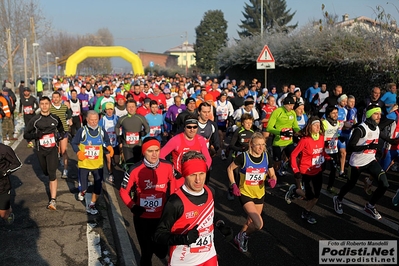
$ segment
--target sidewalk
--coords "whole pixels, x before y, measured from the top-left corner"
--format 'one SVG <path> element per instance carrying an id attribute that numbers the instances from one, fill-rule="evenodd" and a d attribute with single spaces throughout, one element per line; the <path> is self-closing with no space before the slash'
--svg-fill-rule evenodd
<path id="1" fill-rule="evenodd" d="M 5 264 L 12 265 L 118 265 L 118 260 L 108 214 L 109 207 L 106 203 L 107 199 L 102 195 L 97 204 L 100 215 L 91 215 L 86 213 L 84 203 L 76 200 L 77 186 L 77 179 L 76 156 L 69 147 L 68 153 L 70 157 L 69 176 L 67 180 L 61 178 L 61 168 L 57 173 L 58 187 L 57 210 L 53 211 L 46 209 L 48 201 L 48 178 L 44 177 L 32 149 L 26 147 L 26 141 L 20 136 L 18 141 L 14 143 L 13 148 L 23 164 L 22 168 L 10 176 L 12 182 L 11 203 L 15 217 L 15 222 L 11 225 L 7 225 L 0 220 L 0 257 Z"/>

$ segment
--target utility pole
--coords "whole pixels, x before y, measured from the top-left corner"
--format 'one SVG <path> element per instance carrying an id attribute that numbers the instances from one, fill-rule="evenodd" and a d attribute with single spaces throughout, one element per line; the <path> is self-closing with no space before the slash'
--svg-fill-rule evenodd
<path id="1" fill-rule="evenodd" d="M 29 86 L 29 82 L 27 76 L 27 41 L 25 37 L 23 40 L 23 51 L 24 67 L 24 77 L 25 83 L 26 85 L 24 86 Z"/>
<path id="2" fill-rule="evenodd" d="M 264 0 L 261 0 L 261 40 L 263 43 L 264 31 Z M 265 69 L 264 72 L 264 88 L 267 88 L 267 69 Z"/>
<path id="3" fill-rule="evenodd" d="M 12 57 L 11 42 L 11 36 L 10 29 L 8 29 L 6 30 L 7 38 L 7 51 L 8 59 L 9 73 L 8 78 L 11 84 L 12 88 L 13 91 L 14 89 L 14 78 Z"/>
<path id="4" fill-rule="evenodd" d="M 186 30 L 185 34 L 186 38 L 185 46 L 186 44 L 186 64 L 185 75 L 187 78 L 188 70 L 188 49 L 187 51 L 188 47 L 187 48 L 188 44 L 188 35 Z"/>
<path id="5" fill-rule="evenodd" d="M 30 65 L 31 65 L 30 69 L 32 70 L 32 74 L 31 76 L 35 81 L 34 87 L 35 86 L 36 88 L 36 80 L 37 76 L 36 67 L 36 63 L 35 56 L 36 58 L 35 50 L 33 46 L 33 43 L 37 42 L 36 41 L 35 27 L 34 18 L 32 17 L 30 17 L 30 30 L 31 28 L 30 35 L 30 39 L 29 50 L 32 49 L 32 53 L 30 53 L 31 57 L 30 58 Z M 34 89 L 35 91 L 35 88 Z"/>

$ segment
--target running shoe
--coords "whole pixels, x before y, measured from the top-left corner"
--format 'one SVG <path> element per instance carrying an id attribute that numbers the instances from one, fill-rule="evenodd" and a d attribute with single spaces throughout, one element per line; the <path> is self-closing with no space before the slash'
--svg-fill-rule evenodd
<path id="1" fill-rule="evenodd" d="M 61 177 L 61 178 L 66 179 L 68 178 L 68 170 L 64 169 L 63 172 L 62 176 Z"/>
<path id="2" fill-rule="evenodd" d="M 398 171 L 398 164 L 394 163 L 396 164 L 393 164 L 390 168 L 391 171 L 396 171 L 394 172 Z"/>
<path id="3" fill-rule="evenodd" d="M 332 187 L 328 187 L 327 190 L 328 193 L 335 195 L 337 195 L 337 191 Z"/>
<path id="4" fill-rule="evenodd" d="M 374 206 L 373 206 L 368 203 L 367 202 L 364 208 L 365 211 L 373 217 L 373 218 L 378 220 L 382 218 L 381 216 Z"/>
<path id="5" fill-rule="evenodd" d="M 334 209 L 337 214 L 343 214 L 342 202 L 340 200 L 339 202 L 338 196 L 335 196 L 333 197 Z"/>
<path id="6" fill-rule="evenodd" d="M 78 202 L 79 201 L 83 201 L 85 198 L 85 192 L 79 192 L 77 195 Z"/>
<path id="7" fill-rule="evenodd" d="M 348 179 L 347 175 L 343 172 L 344 173 L 340 173 L 338 177 L 339 179 L 346 180 Z"/>
<path id="8" fill-rule="evenodd" d="M 234 241 L 238 247 L 239 250 L 244 253 L 247 252 L 248 248 L 248 237 L 247 237 L 245 232 L 239 232 L 235 237 Z"/>
<path id="9" fill-rule="evenodd" d="M 364 180 L 364 190 L 367 195 L 371 195 L 373 192 L 371 188 L 372 186 L 372 179 L 371 181 L 369 177 L 366 177 Z"/>
<path id="10" fill-rule="evenodd" d="M 33 148 L 34 146 L 33 142 L 29 142 L 27 146 L 29 148 Z"/>
<path id="11" fill-rule="evenodd" d="M 223 149 L 221 152 L 221 158 L 222 160 L 226 160 L 227 158 Z"/>
<path id="12" fill-rule="evenodd" d="M 392 199 L 392 202 L 394 206 L 397 206 L 399 202 L 399 188 L 396 193 Z"/>
<path id="13" fill-rule="evenodd" d="M 56 210 L 56 201 L 57 200 L 54 199 L 50 200 L 48 204 L 47 209 L 54 210 Z"/>
<path id="14" fill-rule="evenodd" d="M 227 194 L 227 198 L 229 201 L 233 201 L 234 199 L 234 194 L 233 196 L 232 188 L 229 188 Z"/>
<path id="15" fill-rule="evenodd" d="M 8 225 L 14 224 L 13 223 L 15 219 L 14 213 L 11 212 L 9 215 L 9 216 L 6 221 Z"/>
<path id="16" fill-rule="evenodd" d="M 94 215 L 98 214 L 98 210 L 96 208 L 95 204 L 89 204 L 86 209 L 86 212 L 90 214 Z"/>
<path id="17" fill-rule="evenodd" d="M 280 167 L 280 168 L 277 172 L 278 175 L 281 176 L 285 176 L 287 173 L 287 171 L 283 170 L 283 167 Z"/>
<path id="18" fill-rule="evenodd" d="M 108 180 L 111 184 L 112 183 L 114 182 L 114 177 L 112 173 L 110 175 L 109 173 Z"/>
<path id="19" fill-rule="evenodd" d="M 301 217 L 302 219 L 306 219 L 309 224 L 313 224 L 317 223 L 317 221 L 311 214 L 311 212 L 306 211 L 302 211 Z"/>
<path id="20" fill-rule="evenodd" d="M 292 199 L 293 199 L 294 193 L 295 195 L 296 185 L 294 184 L 292 184 L 289 188 L 286 194 L 285 195 L 285 202 L 286 200 L 287 204 L 290 204 Z"/>

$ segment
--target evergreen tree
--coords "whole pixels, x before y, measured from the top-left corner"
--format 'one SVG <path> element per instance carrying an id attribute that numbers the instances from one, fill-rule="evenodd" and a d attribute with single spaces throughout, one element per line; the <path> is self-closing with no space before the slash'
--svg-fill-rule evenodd
<path id="1" fill-rule="evenodd" d="M 226 45 L 227 39 L 227 22 L 224 18 L 224 13 L 220 10 L 210 10 L 205 12 L 204 16 L 200 23 L 200 25 L 196 27 L 196 42 L 194 46 L 197 67 L 204 73 L 215 73 L 217 68 L 216 64 L 217 62 L 216 57 L 220 49 Z"/>
<path id="2" fill-rule="evenodd" d="M 287 9 L 286 0 L 264 0 L 263 3 L 264 7 L 263 8 L 263 20 L 264 30 L 269 33 L 280 32 L 287 32 L 296 28 L 298 24 L 292 25 L 287 25 L 292 19 L 296 12 L 296 11 L 291 14 L 290 15 L 291 9 L 285 10 Z M 245 19 L 241 20 L 242 24 L 238 26 L 243 30 L 237 32 L 241 38 L 246 37 L 254 35 L 260 34 L 261 30 L 261 0 L 249 0 L 250 4 L 245 3 L 243 15 Z"/>

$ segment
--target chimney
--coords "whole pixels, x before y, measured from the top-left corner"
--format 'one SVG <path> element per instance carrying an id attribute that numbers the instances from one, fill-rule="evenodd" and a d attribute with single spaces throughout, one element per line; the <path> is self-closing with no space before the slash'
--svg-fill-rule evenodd
<path id="1" fill-rule="evenodd" d="M 348 21 L 349 17 L 349 16 L 347 13 L 341 17 L 344 18 L 342 20 L 343 22 Z"/>

